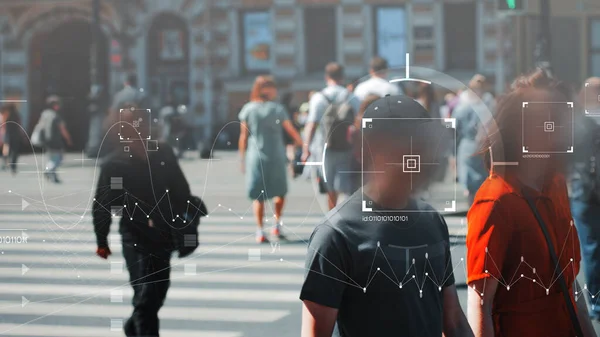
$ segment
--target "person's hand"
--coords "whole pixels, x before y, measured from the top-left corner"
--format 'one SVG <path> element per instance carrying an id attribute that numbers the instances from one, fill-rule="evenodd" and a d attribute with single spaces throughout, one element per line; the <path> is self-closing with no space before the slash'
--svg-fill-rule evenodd
<path id="1" fill-rule="evenodd" d="M 240 163 L 240 169 L 242 174 L 245 174 L 245 163 L 243 159 Z"/>
<path id="2" fill-rule="evenodd" d="M 96 251 L 96 255 L 103 259 L 107 259 L 109 255 L 111 255 L 112 254 L 109 248 L 110 247 L 98 247 Z"/>
<path id="3" fill-rule="evenodd" d="M 306 162 L 310 156 L 311 154 L 309 149 L 307 148 L 309 147 L 304 147 L 301 159 L 302 162 Z"/>

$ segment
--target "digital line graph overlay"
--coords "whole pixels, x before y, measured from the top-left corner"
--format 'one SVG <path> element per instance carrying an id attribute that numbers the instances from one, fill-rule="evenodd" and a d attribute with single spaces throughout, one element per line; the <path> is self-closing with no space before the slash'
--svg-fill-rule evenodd
<path id="1" fill-rule="evenodd" d="M 394 166 L 402 166 L 403 172 L 410 175 L 411 189 L 413 191 L 413 175 L 422 174 L 422 166 L 441 165 L 435 160 L 440 158 L 439 153 L 445 151 L 442 147 L 447 143 L 443 139 L 443 135 L 439 133 L 440 139 L 435 145 L 435 149 L 429 149 L 429 151 L 433 151 L 433 155 L 413 152 L 413 138 L 411 135 L 410 148 L 410 153 L 403 154 L 401 163 L 392 162 L 387 165 Z M 449 142 L 453 145 L 451 151 L 455 157 L 457 153 L 457 141 L 456 118 L 362 118 L 362 129 L 371 129 L 376 128 L 376 124 L 383 125 L 381 124 L 400 123 L 411 121 L 430 123 L 440 123 L 440 128 L 445 125 L 445 129 L 452 129 L 452 138 Z M 427 212 L 456 212 L 457 194 L 458 187 L 456 181 L 456 170 L 454 170 L 453 189 L 453 198 L 448 200 L 444 200 L 442 204 L 432 204 L 434 210 L 404 210 L 401 212 L 410 212 L 414 213 Z M 365 145 L 368 151 L 369 146 L 365 144 L 364 131 L 361 138 L 361 179 L 363 187 L 365 180 L 365 174 L 370 172 L 365 171 L 364 163 L 369 153 L 365 153 Z M 364 189 L 363 188 L 362 212 L 398 212 L 398 210 L 384 209 L 374 209 L 372 201 L 365 199 Z"/>
<path id="2" fill-rule="evenodd" d="M 541 278 L 535 266 L 530 265 L 524 255 L 520 257 L 520 261 L 509 279 L 502 275 L 500 270 L 501 266 L 498 266 L 494 260 L 487 246 L 485 250 L 484 273 L 486 277 L 483 278 L 483 289 L 478 289 L 474 283 L 471 287 L 481 298 L 481 305 L 484 305 L 484 292 L 486 288 L 487 278 L 493 278 L 502 287 L 509 291 L 522 280 L 529 281 L 537 285 L 542 288 L 547 296 L 551 294 L 550 291 L 556 284 L 561 276 L 570 269 L 573 274 L 574 281 L 577 276 L 574 258 L 570 257 L 566 265 L 562 269 L 560 265 L 554 266 L 551 277 L 548 281 Z M 575 244 L 577 240 L 571 237 L 577 233 L 573 231 L 574 224 L 572 219 L 569 226 L 569 230 L 567 233 L 559 255 L 557 260 L 561 261 L 566 249 L 569 239 L 573 244 L 572 253 L 575 257 Z M 592 307 L 596 307 L 600 292 L 595 294 L 588 291 L 587 284 L 584 284 L 583 289 L 574 289 L 575 300 L 577 301 L 584 293 L 588 293 L 592 301 Z M 523 268 L 529 271 L 531 275 L 527 275 Z"/>
<path id="3" fill-rule="evenodd" d="M 427 282 L 430 281 L 438 291 L 441 291 L 446 283 L 454 274 L 455 270 L 462 266 L 466 275 L 466 267 L 464 263 L 464 258 L 461 258 L 459 263 L 453 266 L 451 258 L 444 253 L 439 252 L 432 254 L 429 253 L 429 249 L 437 247 L 445 247 L 445 242 L 441 242 L 433 245 L 423 245 L 407 247 L 403 246 L 397 246 L 390 244 L 383 244 L 378 241 L 373 253 L 372 261 L 365 281 L 359 282 L 345 271 L 343 270 L 342 266 L 338 266 L 333 263 L 317 250 L 309 247 L 309 252 L 312 251 L 332 266 L 335 270 L 334 272 L 342 275 L 345 279 L 341 279 L 335 276 L 327 274 L 312 268 L 303 268 L 308 272 L 317 274 L 358 289 L 368 295 L 368 289 L 379 274 L 394 284 L 395 288 L 399 290 L 408 289 L 412 282 L 415 284 L 421 298 Z M 390 261 L 398 262 L 388 257 L 383 248 L 401 250 L 405 256 L 404 261 L 401 265 L 394 266 Z M 433 258 L 437 259 L 441 258 L 445 260 L 442 264 L 436 263 L 437 269 L 431 262 Z"/>

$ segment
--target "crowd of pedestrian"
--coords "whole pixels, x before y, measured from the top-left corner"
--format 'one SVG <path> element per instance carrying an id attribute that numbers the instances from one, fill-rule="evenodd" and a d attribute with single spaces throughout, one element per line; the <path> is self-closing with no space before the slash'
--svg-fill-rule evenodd
<path id="1" fill-rule="evenodd" d="M 275 78 L 265 75 L 256 78 L 247 104 L 239 112 L 240 129 L 239 150 L 241 172 L 245 175 L 247 196 L 253 203 L 257 243 L 284 239 L 283 213 L 290 177 L 307 176 L 326 197 L 330 211 L 316 227 L 309 241 L 305 279 L 299 296 L 303 303 L 302 336 L 442 336 L 595 336 L 591 322 L 600 319 L 600 306 L 595 305 L 600 289 L 600 180 L 596 166 L 600 153 L 600 118 L 585 116 L 600 109 L 600 78 L 588 79 L 578 98 L 573 89 L 541 69 L 516 79 L 506 94 L 496 98 L 488 91 L 486 77 L 477 74 L 460 92 L 447 93 L 426 82 L 390 83 L 387 60 L 375 56 L 370 63 L 369 77 L 362 82 L 347 84 L 342 64 L 331 62 L 324 69 L 324 88 L 311 92 L 304 103 L 294 107 L 292 93 L 279 93 Z M 192 231 L 196 244 L 191 250 L 176 240 L 182 235 L 175 223 L 185 223 L 207 213 L 202 201 L 194 197 L 177 160 L 186 148 L 177 143 L 191 132 L 185 128 L 185 107 L 170 100 L 157 117 L 162 130 L 157 151 L 150 151 L 139 131 L 144 123 L 153 123 L 142 108 L 147 97 L 131 74 L 112 101 L 106 131 L 119 133 L 111 140 L 128 139 L 127 150 L 113 144 L 100 169 L 93 211 L 98 256 L 105 259 L 111 254 L 107 238 L 115 207 L 122 207 L 119 231 L 123 237 L 123 251 L 134 292 L 134 311 L 124 327 L 127 336 L 159 336 L 158 314 L 168 291 L 171 254 L 178 250 L 183 257 L 197 247 L 197 233 Z M 428 202 L 430 185 L 447 181 L 447 171 L 452 169 L 468 200 L 466 255 L 468 294 L 467 316 L 460 307 L 453 272 L 448 228 L 443 217 Z M 51 182 L 60 183 L 59 170 L 65 150 L 73 145 L 64 121 L 60 97 L 50 95 L 30 137 L 32 145 L 43 148 L 48 161 L 43 174 Z M 523 153 L 524 102 L 542 102 L 527 112 L 534 125 L 543 125 L 549 118 L 555 124 L 574 128 L 574 153 L 531 156 Z M 27 140 L 16 105 L 1 106 L 0 138 L 3 170 L 18 173 L 18 158 Z M 561 144 L 565 133 L 528 137 L 529 147 L 548 148 Z M 437 165 L 423 166 L 417 175 L 407 173 L 410 164 L 403 157 L 426 153 Z M 456 121 L 456 153 L 442 121 L 449 117 Z M 272 208 L 276 220 L 267 236 L 264 226 L 266 206 Z M 574 102 L 575 118 L 555 102 Z M 203 211 L 194 215 L 186 214 L 190 200 Z M 582 265 L 586 283 L 583 288 L 576 279 Z M 114 190 L 112 177 L 122 177 L 121 189 Z M 125 205 L 140 212 L 123 213 Z M 589 295 L 590 313 L 583 294 Z M 493 160 L 501 156 L 502 164 Z"/>

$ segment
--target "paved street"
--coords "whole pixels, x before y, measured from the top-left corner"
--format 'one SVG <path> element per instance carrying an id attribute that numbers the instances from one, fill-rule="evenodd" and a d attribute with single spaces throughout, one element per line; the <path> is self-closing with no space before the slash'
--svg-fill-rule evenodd
<path id="1" fill-rule="evenodd" d="M 89 214 L 93 190 L 94 163 L 71 153 L 62 171 L 63 185 L 48 185 L 39 179 L 33 156 L 24 157 L 20 175 L 12 179 L 6 172 L 0 177 L 0 237 L 26 238 L 26 242 L 2 243 L 0 247 L 0 336 L 122 336 L 121 323 L 131 312 L 130 303 L 132 292 L 128 284 L 115 223 L 111 229 L 111 247 L 113 254 L 107 262 L 95 256 L 95 240 Z M 293 181 L 284 219 L 285 232 L 289 239 L 278 247 L 267 244 L 259 246 L 254 243 L 254 225 L 249 201 L 244 196 L 244 186 L 236 154 L 232 152 L 220 152 L 214 160 L 204 161 L 188 159 L 181 162 L 195 194 L 203 196 L 211 212 L 201 225 L 201 247 L 189 258 L 172 260 L 172 283 L 166 303 L 160 313 L 162 335 L 175 337 L 298 336 L 300 324 L 299 288 L 303 278 L 306 241 L 315 225 L 324 214 L 324 201 L 307 181 Z M 454 239 L 453 256 L 457 283 L 464 284 L 464 265 L 461 260 L 465 252 L 461 235 L 466 227 L 460 217 L 446 217 Z M 466 296 L 464 286 L 459 292 L 464 308 Z"/>

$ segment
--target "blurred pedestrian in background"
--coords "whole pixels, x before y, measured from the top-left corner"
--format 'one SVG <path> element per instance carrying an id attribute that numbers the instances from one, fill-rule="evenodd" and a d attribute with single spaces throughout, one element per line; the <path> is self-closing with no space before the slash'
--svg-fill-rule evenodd
<path id="1" fill-rule="evenodd" d="M 117 108 L 122 109 L 119 127 L 122 137 L 130 140 L 112 152 L 105 160 L 101 168 L 93 205 L 93 221 L 97 244 L 96 254 L 106 260 L 111 253 L 108 238 L 113 217 L 120 216 L 119 231 L 122 237 L 122 249 L 129 275 L 130 283 L 134 291 L 132 302 L 134 309 L 131 316 L 124 325 L 125 336 L 159 336 L 159 323 L 158 312 L 164 302 L 170 283 L 170 264 L 171 254 L 175 250 L 173 232 L 173 227 L 188 219 L 183 215 L 190 207 L 187 201 L 191 198 L 190 188 L 171 147 L 165 143 L 160 143 L 156 151 L 148 151 L 145 141 L 139 134 L 132 122 L 141 120 L 140 129 L 149 123 L 145 110 L 138 110 L 134 104 L 125 103 Z"/>
<path id="2" fill-rule="evenodd" d="M 428 111 L 431 118 L 441 118 L 440 111 L 440 106 L 436 99 L 434 89 L 431 84 L 422 82 L 418 82 L 417 85 L 416 96 L 413 98 L 418 102 Z"/>
<path id="3" fill-rule="evenodd" d="M 61 100 L 58 96 L 52 95 L 46 99 L 47 108 L 42 113 L 32 135 L 32 144 L 41 146 L 45 149 L 45 153 L 48 158 L 48 162 L 46 165 L 44 175 L 47 179 L 55 183 L 62 183 L 58 176 L 57 171 L 62 162 L 64 154 L 65 148 L 72 146 L 71 137 L 61 116 Z"/>
<path id="4" fill-rule="evenodd" d="M 571 209 L 580 238 L 583 263 L 588 292 L 591 309 L 591 318 L 600 322 L 600 305 L 598 305 L 598 298 L 600 294 L 600 175 L 598 171 L 600 163 L 600 103 L 598 99 L 600 95 L 600 78 L 595 77 L 587 80 L 581 90 L 580 101 L 581 105 L 577 112 L 577 118 L 575 128 L 575 148 L 571 164 L 570 186 L 571 196 Z"/>
<path id="5" fill-rule="evenodd" d="M 317 91 L 310 91 L 307 97 L 308 99 L 299 106 L 298 111 L 299 112 L 298 119 L 298 124 L 301 125 L 301 128 L 303 132 L 305 126 L 307 122 L 308 115 L 310 108 L 310 103 L 309 103 L 312 97 L 316 92 Z"/>
<path id="6" fill-rule="evenodd" d="M 159 114 L 159 120 L 161 128 L 160 133 L 162 142 L 168 143 L 173 147 L 172 139 L 173 133 L 172 129 L 173 129 L 172 121 L 174 117 L 177 113 L 177 104 L 173 98 L 169 96 L 166 101 L 165 105 L 160 109 Z"/>
<path id="7" fill-rule="evenodd" d="M 0 135 L 2 135 L 2 143 L 1 152 L 3 159 L 2 170 L 6 170 L 10 169 L 13 175 L 17 173 L 18 158 L 21 151 L 22 144 L 24 140 L 24 135 L 21 123 L 21 118 L 19 112 L 14 104 L 8 104 L 10 105 L 5 105 L 0 108 L 1 115 L 0 124 Z"/>
<path id="8" fill-rule="evenodd" d="M 370 60 L 369 72 L 370 78 L 358 84 L 354 90 L 354 94 L 359 100 L 363 101 L 370 95 L 376 95 L 380 97 L 383 97 L 387 95 L 398 95 L 402 93 L 399 86 L 397 84 L 391 83 L 387 80 L 388 74 L 388 63 L 386 59 L 376 56 Z"/>
<path id="9" fill-rule="evenodd" d="M 542 125 L 549 118 L 558 125 L 569 125 L 571 118 L 559 104 L 540 104 L 531 106 L 527 114 L 528 122 L 524 123 L 522 118 L 523 102 L 569 102 L 573 98 L 565 86 L 538 70 L 532 74 L 516 79 L 512 89 L 500 102 L 494 122 L 489 123 L 487 134 L 482 137 L 481 152 L 485 151 L 491 172 L 477 193 L 468 215 L 467 253 L 468 317 L 476 336 L 595 336 L 588 314 L 584 298 L 580 296 L 582 289 L 576 280 L 580 265 L 580 253 L 577 232 L 573 226 L 565 180 L 567 156 L 555 153 L 544 158 L 525 158 L 522 154 L 522 132 L 530 132 L 529 146 L 533 148 L 558 148 L 564 145 L 563 134 L 555 133 L 553 137 L 548 137 L 537 130 L 524 130 L 525 125 Z M 515 166 L 493 166 L 493 156 L 502 156 L 505 161 L 519 163 Z"/>
<path id="10" fill-rule="evenodd" d="M 286 155 L 288 159 L 288 166 L 292 176 L 294 178 L 297 176 L 296 171 L 299 165 L 297 164 L 300 160 L 297 157 L 297 151 L 298 147 L 294 145 L 294 140 L 285 130 L 282 130 L 285 144 L 286 148 Z M 280 94 L 280 103 L 288 114 L 289 118 L 295 129 L 299 134 L 301 127 L 298 122 L 298 107 L 293 105 L 292 106 L 293 97 L 293 93 L 289 91 L 286 91 Z"/>
<path id="11" fill-rule="evenodd" d="M 325 161 L 325 172 L 321 172 L 322 178 L 325 184 L 329 208 L 334 208 L 338 202 L 339 194 L 348 195 L 354 192 L 351 175 L 347 174 L 351 171 L 351 157 L 352 153 L 351 138 L 352 130 L 356 116 L 360 108 L 360 102 L 356 96 L 342 85 L 344 78 L 344 69 L 342 65 L 333 62 L 326 65 L 325 70 L 326 87 L 311 98 L 309 114 L 305 131 L 306 140 L 303 151 L 303 161 Z M 321 154 L 326 143 L 327 147 L 324 160 Z"/>
<path id="12" fill-rule="evenodd" d="M 463 186 L 471 204 L 476 192 L 487 177 L 488 173 L 482 158 L 477 155 L 479 148 L 477 138 L 481 125 L 487 121 L 480 120 L 485 117 L 477 112 L 480 111 L 489 111 L 493 114 L 493 110 L 489 110 L 491 103 L 486 104 L 481 97 L 485 94 L 484 87 L 484 83 L 481 75 L 475 75 L 470 84 L 469 90 L 463 91 L 459 96 L 460 101 L 454 111 L 452 116 L 456 119 L 457 145 L 457 153 L 456 164 L 458 172 L 458 180 Z"/>
<path id="13" fill-rule="evenodd" d="M 126 76 L 123 85 L 124 85 L 123 89 L 115 94 L 112 101 L 111 110 L 118 111 L 120 107 L 124 106 L 126 104 L 135 104 L 140 109 L 147 109 L 151 107 L 146 106 L 146 96 L 143 89 L 138 87 L 138 79 L 136 74 L 132 73 L 127 75 Z"/>
<path id="14" fill-rule="evenodd" d="M 441 107 L 440 108 L 440 114 L 442 118 L 449 118 L 452 116 L 454 108 L 453 102 L 457 99 L 458 95 L 457 94 L 453 92 L 448 92 L 450 93 L 445 94 L 443 103 Z"/>
<path id="15" fill-rule="evenodd" d="M 256 242 L 262 243 L 267 241 L 263 228 L 265 209 L 265 201 L 274 199 L 274 210 L 275 224 L 272 230 L 272 236 L 276 239 L 282 237 L 281 227 L 283 223 L 281 219 L 286 195 L 288 191 L 287 174 L 288 163 L 283 136 L 283 129 L 287 132 L 293 140 L 296 146 L 302 146 L 302 140 L 289 118 L 288 114 L 282 105 L 274 101 L 277 96 L 277 88 L 274 79 L 270 76 L 258 76 L 255 81 L 250 96 L 250 101 L 242 109 L 239 114 L 239 119 L 241 123 L 239 145 L 242 172 L 246 174 L 246 185 L 248 196 L 253 202 L 253 208 L 257 223 Z"/>

